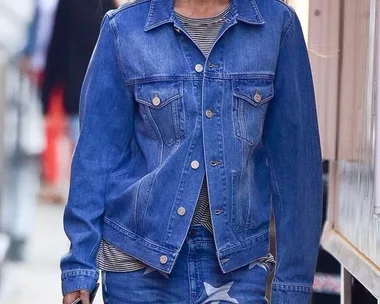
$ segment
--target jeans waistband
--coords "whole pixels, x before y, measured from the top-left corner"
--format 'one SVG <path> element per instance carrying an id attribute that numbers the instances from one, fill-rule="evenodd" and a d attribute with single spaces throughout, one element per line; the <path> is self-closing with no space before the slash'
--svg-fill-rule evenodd
<path id="1" fill-rule="evenodd" d="M 198 225 L 192 225 L 189 230 L 187 235 L 187 239 L 189 242 L 204 241 L 213 241 L 213 235 L 207 229 L 202 226 Z"/>

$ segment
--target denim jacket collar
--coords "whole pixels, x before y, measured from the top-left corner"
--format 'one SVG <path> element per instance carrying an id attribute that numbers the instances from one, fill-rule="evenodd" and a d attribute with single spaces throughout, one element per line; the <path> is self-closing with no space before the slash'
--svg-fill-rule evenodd
<path id="1" fill-rule="evenodd" d="M 172 23 L 174 20 L 174 0 L 151 0 L 150 8 L 145 27 L 145 32 L 167 23 Z M 231 0 L 231 12 L 235 19 L 245 23 L 257 25 L 264 24 L 265 22 L 263 18 L 257 5 L 255 0 Z"/>

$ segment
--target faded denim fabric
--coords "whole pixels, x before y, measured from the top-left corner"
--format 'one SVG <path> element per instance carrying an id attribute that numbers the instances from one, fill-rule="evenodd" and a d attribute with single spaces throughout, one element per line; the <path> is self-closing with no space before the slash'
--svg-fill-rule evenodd
<path id="1" fill-rule="evenodd" d="M 222 272 L 227 274 L 268 254 L 270 211 L 272 206 L 276 219 L 277 261 L 272 289 L 272 304 L 306 303 L 310 301 L 321 230 L 322 184 L 322 165 L 312 78 L 307 51 L 298 18 L 287 5 L 278 0 L 232 0 L 231 10 L 208 58 L 203 55 L 176 18 L 173 9 L 173 0 L 140 0 L 108 13 L 103 22 L 101 34 L 88 69 L 81 96 L 81 135 L 73 159 L 70 193 L 64 219 L 66 232 L 71 241 L 71 250 L 61 261 L 63 294 L 80 289 L 92 289 L 97 281 L 96 254 L 102 239 L 159 271 L 170 274 L 187 235 L 201 187 L 203 175 L 207 175 L 210 203 L 216 248 L 216 258 Z"/>
<path id="2" fill-rule="evenodd" d="M 172 271 L 169 275 L 149 267 L 133 272 L 124 273 L 102 272 L 103 294 L 104 304 L 182 304 L 186 303 L 199 304 L 213 303 L 224 304 L 230 303 L 235 304 L 244 304 L 248 303 L 261 304 L 268 304 L 265 296 L 267 279 L 272 268 L 271 262 L 267 265 L 259 262 L 255 262 L 225 274 L 221 271 L 216 258 L 215 246 L 212 234 L 203 227 L 191 228 Z"/>

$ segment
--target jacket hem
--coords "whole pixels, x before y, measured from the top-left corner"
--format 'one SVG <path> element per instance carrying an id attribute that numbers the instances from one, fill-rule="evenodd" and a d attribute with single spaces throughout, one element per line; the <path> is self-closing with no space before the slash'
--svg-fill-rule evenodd
<path id="1" fill-rule="evenodd" d="M 104 222 L 103 231 L 103 239 L 114 246 L 121 251 L 131 256 L 157 270 L 170 274 L 180 251 L 182 244 L 175 250 L 171 248 L 164 247 L 148 239 L 142 237 L 106 217 Z M 218 259 L 222 273 L 227 273 L 247 265 L 258 259 L 267 256 L 269 252 L 269 243 L 268 245 L 269 232 L 267 231 L 245 241 L 244 243 L 219 251 L 215 258 Z M 164 259 L 165 263 L 161 263 L 163 255 Z"/>
<path id="2" fill-rule="evenodd" d="M 111 244 L 121 251 L 134 257 L 144 263 L 162 272 L 170 274 L 174 265 L 176 259 L 180 251 L 164 247 L 148 239 L 142 237 L 122 226 L 107 218 L 105 218 L 103 230 L 103 239 Z M 165 263 L 161 263 L 163 255 Z"/>
<path id="3" fill-rule="evenodd" d="M 260 234 L 245 241 L 236 246 L 225 249 L 218 252 L 219 261 L 221 269 L 223 273 L 227 273 L 233 271 L 237 269 L 245 266 L 259 259 L 267 256 L 269 252 L 269 233 L 270 232 L 266 231 Z"/>

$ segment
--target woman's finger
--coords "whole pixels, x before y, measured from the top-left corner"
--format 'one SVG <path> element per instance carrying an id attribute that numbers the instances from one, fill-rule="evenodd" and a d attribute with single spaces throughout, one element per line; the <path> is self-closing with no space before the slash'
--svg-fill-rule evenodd
<path id="1" fill-rule="evenodd" d="M 90 304 L 90 292 L 89 292 L 85 290 L 81 290 L 80 292 L 80 296 L 82 303 L 83 304 Z"/>

